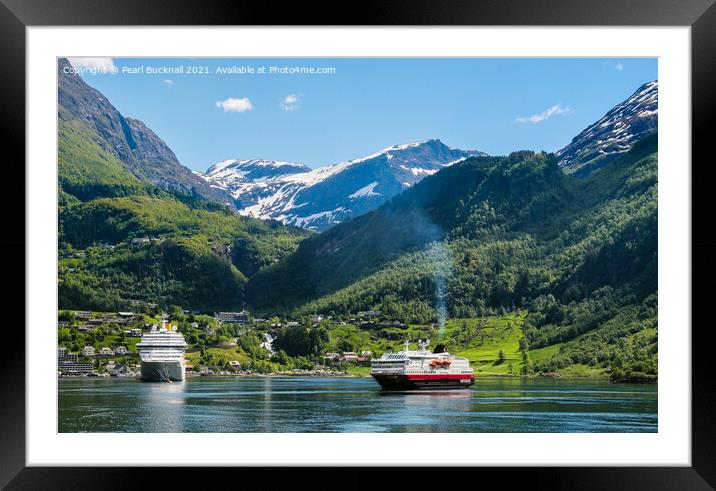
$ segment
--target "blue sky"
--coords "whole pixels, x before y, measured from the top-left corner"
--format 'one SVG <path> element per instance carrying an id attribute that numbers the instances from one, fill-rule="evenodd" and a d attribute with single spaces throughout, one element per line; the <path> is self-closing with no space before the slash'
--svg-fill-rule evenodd
<path id="1" fill-rule="evenodd" d="M 233 158 L 263 158 L 305 163 L 313 168 L 367 155 L 389 145 L 438 138 L 451 147 L 481 150 L 496 156 L 522 149 L 554 151 L 567 144 L 577 134 L 644 83 L 657 78 L 657 59 L 554 58 L 550 59 L 258 59 L 138 59 L 116 58 L 112 59 L 72 60 L 75 66 L 114 66 L 119 73 L 82 74 L 84 80 L 102 92 L 124 115 L 142 120 L 169 145 L 183 164 L 201 172 L 217 161 Z M 205 67 L 207 74 L 123 73 L 134 67 Z M 269 73 L 270 67 L 334 67 L 334 74 Z M 266 67 L 266 73 L 218 74 L 217 67 Z"/>

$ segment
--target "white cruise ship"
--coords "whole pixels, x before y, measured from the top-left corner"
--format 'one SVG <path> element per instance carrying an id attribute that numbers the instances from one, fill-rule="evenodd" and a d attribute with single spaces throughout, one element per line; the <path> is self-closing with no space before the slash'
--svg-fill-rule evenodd
<path id="1" fill-rule="evenodd" d="M 161 329 L 154 326 L 150 332 L 143 335 L 141 340 L 136 346 L 140 354 L 141 362 L 141 380 L 160 381 L 183 381 L 185 376 L 185 365 L 184 355 L 187 345 L 182 335 L 176 331 L 176 326 L 173 326 L 162 319 Z"/>
<path id="2" fill-rule="evenodd" d="M 396 353 L 386 353 L 371 362 L 371 375 L 385 390 L 430 389 L 466 388 L 474 384 L 474 372 L 466 358 L 459 358 L 444 351 L 444 345 L 438 345 L 433 353 L 427 350 L 429 340 L 418 342 L 419 350 L 410 352 L 407 339 L 404 350 Z"/>

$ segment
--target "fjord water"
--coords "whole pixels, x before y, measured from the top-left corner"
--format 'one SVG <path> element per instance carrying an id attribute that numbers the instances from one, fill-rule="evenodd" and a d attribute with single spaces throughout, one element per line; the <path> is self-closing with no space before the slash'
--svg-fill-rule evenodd
<path id="1" fill-rule="evenodd" d="M 196 377 L 181 383 L 145 383 L 133 379 L 81 378 L 59 380 L 59 432 L 657 432 L 657 385 L 615 384 L 599 380 L 528 378 L 480 378 L 469 390 L 385 393 L 369 378 L 330 378 L 258 376 L 254 377 Z"/>

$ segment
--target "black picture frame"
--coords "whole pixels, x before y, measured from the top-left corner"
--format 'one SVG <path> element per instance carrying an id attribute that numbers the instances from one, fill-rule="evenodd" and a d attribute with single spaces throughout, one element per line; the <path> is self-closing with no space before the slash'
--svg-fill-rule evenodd
<path id="1" fill-rule="evenodd" d="M 479 469 L 480 481 L 522 479 L 541 488 L 570 489 L 716 489 L 716 384 L 710 371 L 712 350 L 708 340 L 709 325 L 697 322 L 714 289 L 707 281 L 716 273 L 713 258 L 716 251 L 716 233 L 710 225 L 709 179 L 705 177 L 713 144 L 707 122 L 716 119 L 716 0 L 480 0 L 434 0 L 367 1 L 340 5 L 320 2 L 285 4 L 236 0 L 121 0 L 0 0 L 1 91 L 4 179 L 13 203 L 25 202 L 24 182 L 25 132 L 25 50 L 27 26 L 192 25 L 348 25 L 539 26 L 691 26 L 692 95 L 692 162 L 702 162 L 701 167 L 691 164 L 692 190 L 692 259 L 692 291 L 692 467 L 588 468 Z M 25 271 L 21 265 L 33 259 L 25 254 L 24 214 L 15 209 L 4 219 L 8 227 L 1 239 L 2 256 L 17 268 L 6 280 L 3 310 L 15 315 L 15 321 L 3 327 L 6 344 L 2 367 L 0 446 L 0 485 L 12 489 L 49 489 L 122 488 L 140 484 L 138 473 L 154 473 L 150 469 L 92 468 L 42 468 L 25 466 L 25 354 L 24 313 L 20 308 L 25 299 Z M 177 469 L 162 475 L 165 486 L 180 485 L 197 471 Z M 287 483 L 311 480 L 310 469 L 292 469 Z M 355 469 L 343 469 L 340 474 L 342 482 L 359 483 L 361 474 Z M 247 484 L 262 474 L 245 471 L 240 481 Z M 419 477 L 421 486 L 433 479 L 442 480 L 443 473 Z"/>

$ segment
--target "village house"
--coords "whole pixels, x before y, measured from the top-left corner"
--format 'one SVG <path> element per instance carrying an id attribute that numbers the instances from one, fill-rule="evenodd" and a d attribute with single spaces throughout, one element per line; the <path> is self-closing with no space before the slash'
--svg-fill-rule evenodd
<path id="1" fill-rule="evenodd" d="M 94 357 L 95 355 L 95 348 L 92 346 L 85 346 L 82 351 L 82 355 L 85 357 Z"/>
<path id="2" fill-rule="evenodd" d="M 129 354 L 129 351 L 127 347 L 123 345 L 118 345 L 120 346 L 116 346 L 114 352 L 118 355 L 124 355 Z"/>
<path id="3" fill-rule="evenodd" d="M 354 352 L 343 352 L 341 359 L 346 362 L 356 362 L 358 359 L 358 355 Z"/>
<path id="4" fill-rule="evenodd" d="M 99 356 L 114 356 L 115 354 L 114 350 L 108 347 L 102 347 L 99 352 Z"/>
<path id="5" fill-rule="evenodd" d="M 324 363 L 324 365 L 329 365 L 337 363 L 340 361 L 338 353 L 331 352 L 327 352 L 323 357 Z"/>

